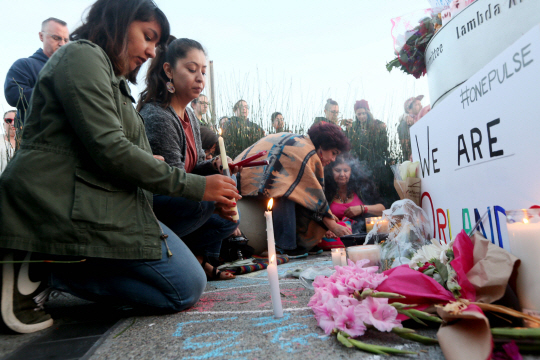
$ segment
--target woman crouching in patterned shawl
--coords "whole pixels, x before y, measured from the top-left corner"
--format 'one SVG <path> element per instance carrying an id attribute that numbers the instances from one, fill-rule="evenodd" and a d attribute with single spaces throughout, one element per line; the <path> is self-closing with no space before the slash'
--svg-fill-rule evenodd
<path id="1" fill-rule="evenodd" d="M 297 257 L 305 256 L 322 238 L 327 230 L 332 231 L 337 237 L 351 234 L 349 229 L 338 224 L 330 209 L 324 194 L 324 166 L 334 161 L 337 155 L 349 149 L 349 143 L 341 128 L 336 125 L 324 122 L 320 122 L 312 126 L 308 132 L 308 136 L 286 133 L 273 134 L 263 138 L 241 153 L 234 161 L 237 162 L 261 151 L 267 151 L 266 159 L 270 162 L 268 166 L 244 168 L 239 176 L 239 188 L 242 196 L 261 196 L 274 198 L 273 217 L 276 245 L 281 253 Z"/>

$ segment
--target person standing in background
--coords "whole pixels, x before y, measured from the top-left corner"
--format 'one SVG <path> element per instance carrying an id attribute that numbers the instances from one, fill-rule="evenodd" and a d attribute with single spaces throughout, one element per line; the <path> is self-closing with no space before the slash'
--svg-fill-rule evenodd
<path id="1" fill-rule="evenodd" d="M 192 107 L 196 116 L 199 121 L 201 126 L 210 126 L 209 122 L 207 120 L 207 114 L 208 108 L 210 104 L 206 95 L 202 94 L 197 98 L 195 99 L 191 102 L 191 107 Z"/>
<path id="2" fill-rule="evenodd" d="M 326 103 L 324 108 L 324 112 L 325 116 L 323 117 L 316 117 L 314 121 L 314 124 L 323 121 L 331 123 L 338 125 L 339 106 L 337 102 L 329 98 Z"/>
<path id="3" fill-rule="evenodd" d="M 351 151 L 358 160 L 365 162 L 367 166 L 372 173 L 372 178 L 382 198 L 383 202 L 388 208 L 398 197 L 393 185 L 393 174 L 389 167 L 390 156 L 389 147 L 389 142 L 386 125 L 384 122 L 374 119 L 367 100 L 362 99 L 354 104 L 355 119 L 350 128 L 346 129 L 347 136 L 351 144 Z"/>
<path id="4" fill-rule="evenodd" d="M 402 152 L 403 161 L 408 160 L 412 160 L 412 153 L 410 139 L 410 134 L 409 130 L 412 125 L 417 121 L 417 117 L 420 112 L 422 108 L 421 100 L 423 99 L 424 95 L 418 95 L 420 96 L 410 98 L 405 101 L 404 105 L 404 109 L 405 113 L 400 117 L 398 126 L 397 130 L 400 141 Z"/>
<path id="5" fill-rule="evenodd" d="M 51 17 L 43 21 L 39 37 L 43 44 L 43 49 L 38 49 L 31 57 L 18 59 L 11 67 L 6 76 L 4 87 L 5 98 L 9 105 L 17 108 L 18 114 L 15 126 L 20 131 L 24 123 L 26 110 L 28 106 L 39 73 L 49 58 L 62 46 L 69 42 L 69 33 L 66 22 L 56 18 Z"/>
<path id="6" fill-rule="evenodd" d="M 2 141 L 0 141 L 0 174 L 1 174 L 14 154 L 15 148 L 15 128 L 14 126 L 15 122 L 16 110 L 9 110 L 5 112 L 3 117 L 4 121 L 4 134 L 2 137 Z"/>
<path id="7" fill-rule="evenodd" d="M 279 112 L 274 112 L 271 116 L 272 128 L 274 129 L 275 133 L 283 132 L 285 131 L 284 126 L 284 119 L 283 115 Z"/>
<path id="8" fill-rule="evenodd" d="M 250 108 L 245 100 L 242 99 L 237 101 L 233 107 L 234 116 L 232 116 L 227 124 L 223 135 L 227 152 L 227 154 L 234 158 L 244 150 L 255 143 L 260 139 L 266 135 L 264 130 L 260 126 L 249 119 L 249 114 Z"/>

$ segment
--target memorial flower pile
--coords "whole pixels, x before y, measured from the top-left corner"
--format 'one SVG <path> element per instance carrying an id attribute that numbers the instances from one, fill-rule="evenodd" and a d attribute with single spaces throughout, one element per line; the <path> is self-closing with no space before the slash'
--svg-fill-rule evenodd
<path id="1" fill-rule="evenodd" d="M 406 32 L 405 36 L 406 40 L 404 44 L 399 48 L 395 49 L 397 57 L 393 60 L 387 63 L 386 67 L 389 72 L 394 68 L 398 68 L 404 72 L 412 75 L 417 79 L 426 74 L 426 65 L 424 56 L 427 45 L 435 33 L 436 26 L 440 26 L 441 20 L 438 13 L 422 18 L 419 22 L 412 30 Z"/>
<path id="2" fill-rule="evenodd" d="M 313 283 L 315 293 L 308 304 L 313 310 L 318 323 L 327 335 L 336 334 L 339 341 L 347 347 L 356 347 L 362 350 L 378 354 L 405 354 L 414 352 L 367 344 L 354 339 L 363 335 L 368 329 L 372 328 L 382 332 L 393 332 L 405 338 L 421 342 L 425 344 L 436 344 L 437 340 L 418 335 L 411 329 L 403 328 L 398 315 L 402 314 L 423 323 L 422 319 L 441 322 L 440 318 L 412 308 L 413 305 L 407 305 L 397 302 L 390 303 L 388 299 L 400 299 L 405 298 L 397 293 L 381 292 L 376 289 L 387 279 L 386 275 L 378 273 L 378 266 L 364 267 L 370 260 L 360 260 L 355 263 L 349 260 L 347 266 L 336 266 L 336 272 L 329 277 L 321 276 L 317 277 Z"/>
<path id="3" fill-rule="evenodd" d="M 516 319 L 525 319 L 540 325 L 539 319 L 505 306 L 492 304 L 503 297 L 508 290 L 508 281 L 515 269 L 517 258 L 487 240 L 477 233 L 470 238 L 463 230 L 448 244 L 434 240 L 414 251 L 409 264 L 400 265 L 378 274 L 378 267 L 364 267 L 370 260 L 349 261 L 347 266 L 336 266 L 336 272 L 329 277 L 318 276 L 313 283 L 315 293 L 309 302 L 319 326 L 328 334 L 334 334 L 343 345 L 378 354 L 404 354 L 413 352 L 365 343 L 357 339 L 371 330 L 394 333 L 406 339 L 417 341 L 427 345 L 439 343 L 447 359 L 491 359 L 494 351 L 501 346 L 511 347 L 515 345 L 522 351 L 540 351 L 540 329 L 504 328 L 493 328 L 484 311 Z M 410 319 L 425 325 L 424 320 L 442 323 L 437 336 L 439 340 L 419 335 L 412 330 L 403 326 L 402 321 Z M 437 313 L 440 317 L 428 313 L 423 310 Z"/>

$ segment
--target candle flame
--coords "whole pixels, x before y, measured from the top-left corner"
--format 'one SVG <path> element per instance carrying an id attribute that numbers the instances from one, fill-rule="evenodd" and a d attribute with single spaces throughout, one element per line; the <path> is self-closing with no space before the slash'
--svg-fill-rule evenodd
<path id="1" fill-rule="evenodd" d="M 273 206 L 273 198 L 271 198 L 268 203 L 267 207 L 268 211 L 271 211 Z"/>
<path id="2" fill-rule="evenodd" d="M 219 132 L 219 136 L 223 135 L 222 134 L 222 130 L 220 127 Z"/>
<path id="3" fill-rule="evenodd" d="M 275 254 L 273 255 L 272 256 L 270 260 L 270 263 L 274 263 L 275 261 L 276 254 L 275 256 Z"/>
<path id="4" fill-rule="evenodd" d="M 524 218 L 523 221 L 523 223 L 527 224 L 528 222 L 529 224 L 529 220 L 526 218 Z"/>

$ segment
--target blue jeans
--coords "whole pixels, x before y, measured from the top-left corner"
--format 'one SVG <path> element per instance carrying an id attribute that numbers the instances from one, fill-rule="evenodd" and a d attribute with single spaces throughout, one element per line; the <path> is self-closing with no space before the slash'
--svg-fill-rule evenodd
<path id="1" fill-rule="evenodd" d="M 153 208 L 157 218 L 166 225 L 179 237 L 183 239 L 185 243 L 195 255 L 214 257 L 219 257 L 222 240 L 226 238 L 233 233 L 239 224 L 223 219 L 216 214 L 213 214 L 215 208 L 214 202 L 204 201 L 199 202 L 190 200 L 180 197 L 173 197 L 162 195 L 154 195 L 153 201 L 154 203 Z"/>
<path id="2" fill-rule="evenodd" d="M 179 237 L 165 225 L 161 224 L 164 233 L 168 235 L 167 242 L 173 256 L 168 257 L 164 241 L 162 241 L 162 259 L 153 261 L 139 260 L 120 260 L 97 258 L 88 258 L 84 263 L 70 264 L 53 264 L 50 279 L 50 285 L 56 289 L 90 301 L 114 304 L 127 304 L 143 308 L 157 313 L 176 312 L 184 310 L 192 306 L 198 301 L 206 286 L 206 275 L 196 258 Z"/>

